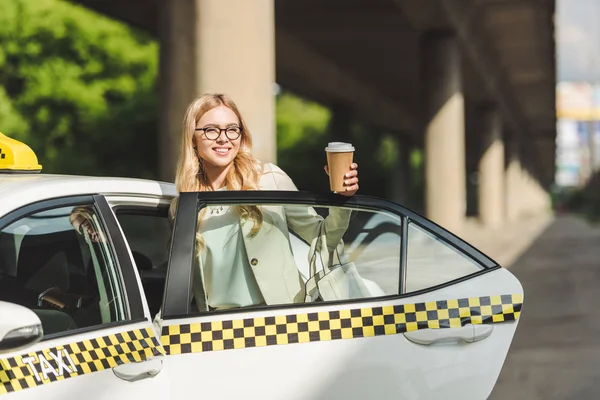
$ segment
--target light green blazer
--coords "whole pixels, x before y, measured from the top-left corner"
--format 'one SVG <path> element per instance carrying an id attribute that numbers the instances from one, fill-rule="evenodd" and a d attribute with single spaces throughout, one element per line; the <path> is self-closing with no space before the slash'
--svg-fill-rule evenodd
<path id="1" fill-rule="evenodd" d="M 248 261 L 265 302 L 270 305 L 277 304 L 299 303 L 305 301 L 305 286 L 295 262 L 290 243 L 290 229 L 310 245 L 319 237 L 325 235 L 330 252 L 338 245 L 348 227 L 351 211 L 332 207 L 326 219 L 319 216 L 311 206 L 301 206 L 262 206 L 263 224 L 259 232 L 251 237 L 249 233 L 254 223 L 250 221 L 240 221 Z M 285 190 L 294 191 L 298 190 L 289 176 L 278 167 L 272 164 L 264 164 L 259 186 L 263 190 Z M 194 269 L 193 292 L 199 311 L 207 310 L 206 295 L 201 257 L 196 257 L 197 263 Z"/>

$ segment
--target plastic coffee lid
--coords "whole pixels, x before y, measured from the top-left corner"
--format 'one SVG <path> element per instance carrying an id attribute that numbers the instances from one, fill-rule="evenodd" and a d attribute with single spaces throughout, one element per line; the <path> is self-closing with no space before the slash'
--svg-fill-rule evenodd
<path id="1" fill-rule="evenodd" d="M 351 152 L 355 151 L 355 148 L 351 145 L 353 144 L 342 142 L 329 142 L 327 148 L 326 146 L 325 151 L 330 152 Z"/>

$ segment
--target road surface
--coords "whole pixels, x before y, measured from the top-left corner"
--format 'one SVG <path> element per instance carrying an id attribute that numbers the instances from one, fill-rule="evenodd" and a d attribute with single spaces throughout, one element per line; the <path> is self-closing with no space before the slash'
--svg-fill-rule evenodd
<path id="1" fill-rule="evenodd" d="M 516 335 L 499 379 L 490 399 L 495 400 L 510 400 L 596 399 L 600 398 L 600 227 L 593 227 L 582 220 L 572 216 L 562 216 L 555 219 L 541 236 L 509 268 L 523 284 L 525 292 L 524 308 Z"/>

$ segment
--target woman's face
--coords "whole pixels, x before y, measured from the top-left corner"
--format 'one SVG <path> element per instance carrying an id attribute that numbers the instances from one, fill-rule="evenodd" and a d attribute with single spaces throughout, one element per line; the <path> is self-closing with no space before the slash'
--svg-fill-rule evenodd
<path id="1" fill-rule="evenodd" d="M 239 120 L 234 112 L 223 104 L 210 110 L 203 115 L 197 123 L 194 138 L 193 138 L 199 157 L 203 159 L 206 167 L 215 167 L 224 168 L 230 165 L 238 154 L 241 142 L 241 133 Z"/>

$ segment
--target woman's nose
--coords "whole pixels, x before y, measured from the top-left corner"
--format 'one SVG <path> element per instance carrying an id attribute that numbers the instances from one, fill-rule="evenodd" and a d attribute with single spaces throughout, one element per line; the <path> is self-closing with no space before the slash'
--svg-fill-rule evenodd
<path id="1" fill-rule="evenodd" d="M 229 140 L 226 135 L 224 131 L 223 130 L 217 139 L 216 142 L 220 144 L 223 144 L 229 142 Z"/>

